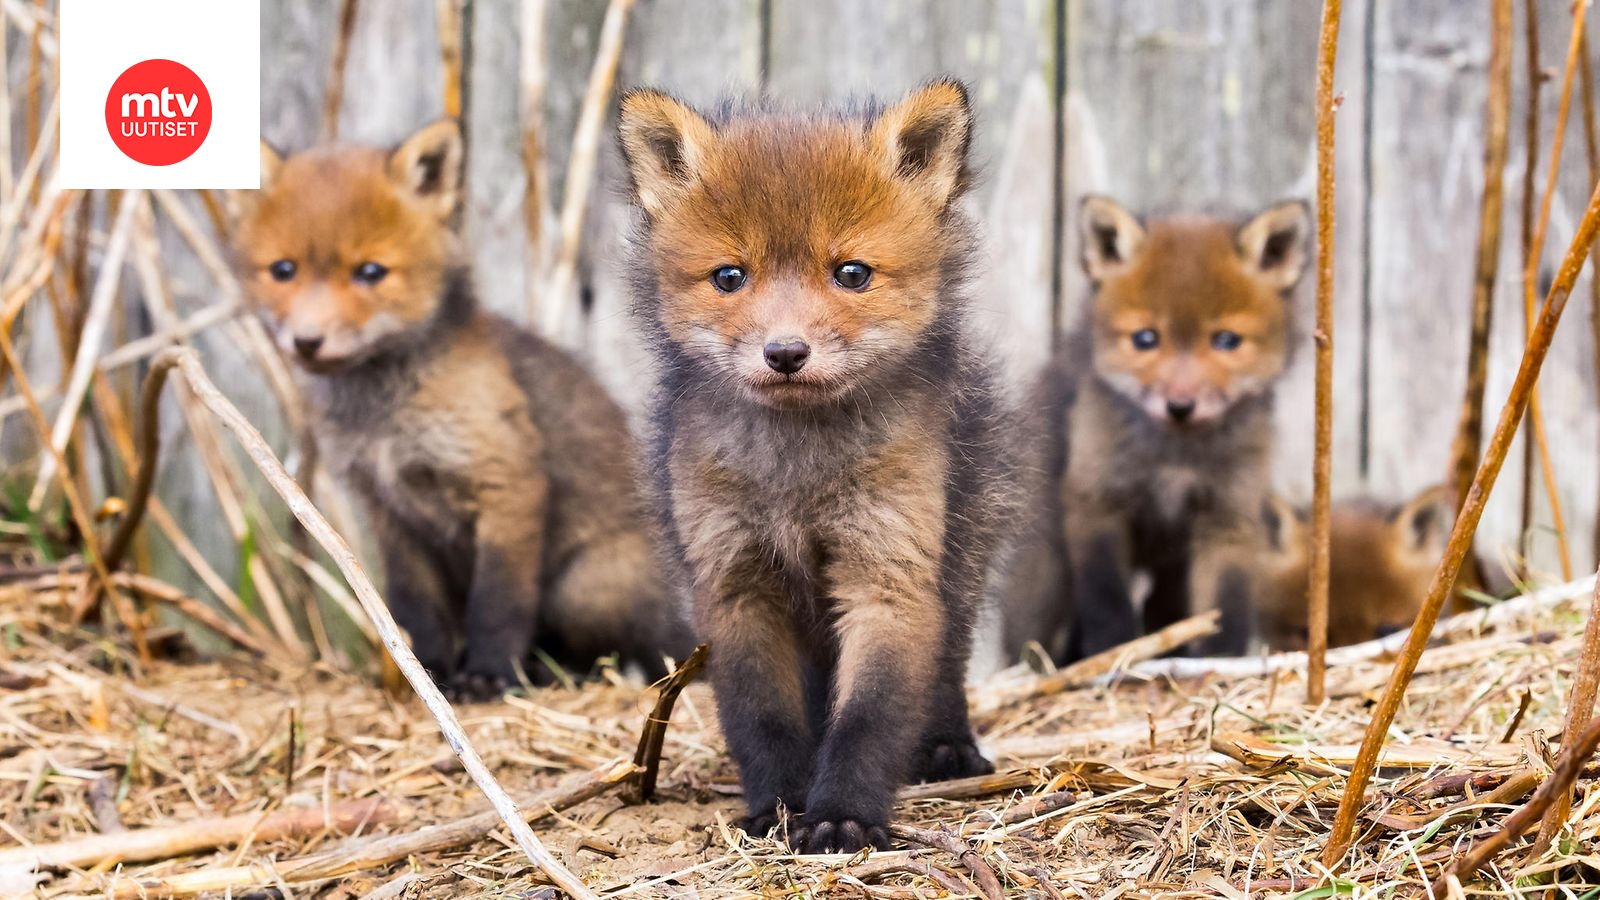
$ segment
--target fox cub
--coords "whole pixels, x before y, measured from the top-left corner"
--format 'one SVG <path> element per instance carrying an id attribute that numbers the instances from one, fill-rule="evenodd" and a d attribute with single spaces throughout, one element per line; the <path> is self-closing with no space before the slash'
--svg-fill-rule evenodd
<path id="1" fill-rule="evenodd" d="M 491 698 L 510 685 L 535 644 L 561 663 L 586 669 L 600 656 L 616 651 L 653 673 L 662 671 L 661 651 L 678 652 L 670 603 L 652 565 L 624 414 L 593 378 L 563 352 L 477 306 L 461 240 L 450 225 L 459 198 L 463 147 L 457 123 L 443 120 L 421 130 L 393 151 L 329 146 L 284 158 L 262 145 L 262 190 L 235 196 L 235 253 L 244 286 L 280 348 L 298 363 L 318 440 L 334 472 L 365 502 L 383 554 L 389 602 L 423 663 L 463 699 Z"/>
<path id="2" fill-rule="evenodd" d="M 1372 640 L 1411 626 L 1445 549 L 1455 515 L 1447 489 L 1434 487 L 1401 504 L 1387 504 L 1365 498 L 1336 502 L 1331 512 L 1328 645 L 1338 646 Z M 1271 550 L 1263 559 L 1264 585 L 1259 600 L 1258 622 L 1263 640 L 1274 650 L 1304 650 L 1307 642 L 1307 602 L 1309 559 L 1309 525 L 1306 512 L 1273 497 L 1264 516 Z M 1446 612 L 1464 611 L 1469 605 L 1456 593 L 1446 606 Z"/>
<path id="3" fill-rule="evenodd" d="M 808 115 L 752 108 L 706 116 L 661 93 L 638 90 L 623 99 L 619 131 L 642 218 L 634 266 L 637 314 L 661 364 L 651 452 L 660 521 L 696 626 L 712 647 L 710 671 L 723 730 L 741 773 L 750 833 L 767 833 L 783 807 L 791 813 L 790 845 L 809 852 L 883 846 L 896 787 L 909 779 L 939 779 L 992 771 L 971 734 L 963 688 L 976 604 L 1001 517 L 1006 447 L 990 372 L 965 335 L 963 285 L 971 252 L 970 227 L 955 203 L 967 184 L 972 115 L 962 86 L 939 81 L 889 108 Z"/>
<path id="4" fill-rule="evenodd" d="M 1107 198 L 1088 197 L 1082 203 L 1082 265 L 1094 288 L 1085 319 L 1037 385 L 1033 413 L 1042 438 L 1040 483 L 1047 496 L 1035 507 L 1054 520 L 1037 524 L 1018 560 L 1007 596 L 1005 643 L 1011 652 L 1036 639 L 1062 661 L 1092 655 L 1199 610 L 1220 609 L 1221 632 L 1194 649 L 1204 653 L 1243 653 L 1251 634 L 1250 567 L 1263 542 L 1258 520 L 1270 486 L 1273 385 L 1285 369 L 1291 351 L 1291 295 L 1308 259 L 1309 210 L 1300 201 L 1277 204 L 1241 223 L 1202 215 L 1138 218 Z M 1136 571 L 1150 578 L 1141 618 L 1135 611 L 1130 584 Z"/>

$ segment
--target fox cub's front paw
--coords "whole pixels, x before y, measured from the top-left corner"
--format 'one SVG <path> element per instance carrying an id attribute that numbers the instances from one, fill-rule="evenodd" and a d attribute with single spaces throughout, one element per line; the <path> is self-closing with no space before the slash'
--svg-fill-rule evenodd
<path id="1" fill-rule="evenodd" d="M 839 816 L 823 816 L 814 818 L 804 814 L 796 824 L 792 825 L 789 840 L 790 847 L 801 853 L 852 853 L 868 846 L 881 850 L 890 848 L 886 822 L 873 822 Z"/>
<path id="2" fill-rule="evenodd" d="M 452 703 L 480 703 L 498 701 L 511 686 L 511 680 L 502 676 L 462 671 L 455 674 L 441 689 Z"/>
<path id="3" fill-rule="evenodd" d="M 941 781 L 990 774 L 994 772 L 994 766 L 979 750 L 973 737 L 969 734 L 961 735 L 930 736 L 921 747 L 914 776 L 915 780 L 923 782 Z"/>

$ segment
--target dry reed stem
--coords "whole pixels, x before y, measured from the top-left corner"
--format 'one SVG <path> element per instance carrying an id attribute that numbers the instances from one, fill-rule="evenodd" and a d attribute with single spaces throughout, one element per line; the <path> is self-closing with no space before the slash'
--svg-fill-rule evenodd
<path id="1" fill-rule="evenodd" d="M 653 708 L 646 720 L 632 764 L 639 769 L 634 799 L 643 803 L 653 798 L 663 747 L 673 708 L 681 692 L 698 677 L 709 656 L 709 645 L 701 644 L 663 681 Z"/>
<path id="2" fill-rule="evenodd" d="M 1179 621 L 1149 634 L 1069 664 L 1054 672 L 1034 677 L 1016 684 L 1009 684 L 984 692 L 973 705 L 974 714 L 988 714 L 1033 699 L 1091 683 L 1119 669 L 1166 654 L 1193 641 L 1217 633 L 1220 613 L 1213 610 Z"/>
<path id="3" fill-rule="evenodd" d="M 129 192 L 118 212 L 89 304 L 89 308 L 65 392 L 53 426 L 44 438 L 49 445 L 41 455 L 38 474 L 27 504 L 31 513 L 39 510 L 50 482 L 57 474 L 57 458 L 65 451 L 77 424 L 82 399 L 86 393 L 109 322 L 112 304 L 130 241 L 134 218 L 143 191 L 135 189 Z"/>
<path id="4" fill-rule="evenodd" d="M 459 120 L 463 111 L 463 16 L 458 0 L 436 0 L 436 24 L 444 75 L 444 110 L 446 116 Z"/>
<path id="5" fill-rule="evenodd" d="M 251 530 L 245 507 L 243 477 L 235 461 L 224 452 L 213 421 L 202 415 L 187 390 L 179 390 L 178 399 L 198 455 L 212 485 L 224 518 L 234 539 L 242 544 Z M 171 331 L 178 318 L 159 266 L 159 252 L 153 227 L 153 217 L 148 204 L 142 204 L 134 235 L 134 261 L 147 311 L 160 328 Z M 307 658 L 285 598 L 276 578 L 260 554 L 253 554 L 244 562 L 277 639 L 291 660 L 303 661 Z M 319 632 L 318 609 L 307 610 L 307 620 L 320 653 L 326 656 L 332 649 Z M 146 407 L 140 412 L 154 423 L 159 414 L 158 397 L 145 397 Z"/>
<path id="6" fill-rule="evenodd" d="M 1317 705 L 1325 699 L 1330 557 L 1332 420 L 1334 247 L 1335 188 L 1334 183 L 1334 115 L 1337 105 L 1333 86 L 1341 12 L 1341 0 L 1323 0 L 1316 94 L 1317 186 L 1317 249 L 1313 487 L 1311 526 L 1311 561 L 1308 591 L 1308 652 L 1307 703 Z"/>
<path id="7" fill-rule="evenodd" d="M 151 657 L 145 638 L 143 623 L 129 601 L 113 584 L 100 552 L 100 545 L 92 517 L 73 479 L 64 476 L 60 481 L 71 515 L 81 533 L 90 565 L 97 577 L 98 583 L 112 600 L 114 610 L 130 632 L 141 662 L 148 663 Z M 33 393 L 30 382 L 15 352 L 8 328 L 0 328 L 0 355 L 12 369 L 18 392 L 25 400 L 40 440 L 64 472 L 64 463 L 59 452 L 49 445 L 49 424 Z"/>
<path id="8" fill-rule="evenodd" d="M 1570 733 L 1563 737 L 1561 756 L 1553 771 L 1528 802 L 1500 823 L 1494 834 L 1473 846 L 1451 866 L 1450 872 L 1459 878 L 1468 876 L 1484 865 L 1512 840 L 1534 825 L 1559 796 L 1570 796 L 1573 785 L 1600 744 L 1600 717 L 1588 721 L 1575 737 Z"/>
<path id="9" fill-rule="evenodd" d="M 24 111 L 24 134 L 25 146 L 38 146 L 42 127 L 40 106 L 43 93 L 43 77 L 42 73 L 44 24 L 48 19 L 48 0 L 34 0 L 35 14 L 34 20 L 35 24 L 30 34 L 27 76 L 24 86 L 27 102 Z M 11 127 L 8 121 L 5 126 Z"/>
<path id="10" fill-rule="evenodd" d="M 1600 182 L 1600 136 L 1596 123 L 1596 105 L 1593 86 L 1594 73 L 1585 29 L 1583 48 L 1580 53 L 1579 64 L 1580 68 L 1579 81 L 1583 116 L 1587 170 L 1591 184 Z M 1591 276 L 1589 281 L 1591 305 L 1590 312 L 1591 339 L 1594 347 L 1600 347 L 1600 280 L 1594 273 L 1600 272 L 1600 246 L 1596 246 L 1591 253 Z M 1600 559 L 1600 505 L 1597 505 L 1592 551 L 1594 559 Z M 1600 386 L 1600 349 L 1593 356 L 1596 382 Z"/>
<path id="11" fill-rule="evenodd" d="M 25 208 L 31 203 L 40 210 L 50 205 L 59 191 L 59 159 L 53 164 L 50 175 L 46 177 L 44 187 L 33 201 L 29 199 L 38 181 L 44 160 L 55 146 L 58 132 L 55 126 L 59 116 L 60 102 L 59 93 L 53 100 L 45 122 L 50 128 L 50 139 L 35 146 L 20 175 L 10 203 L 0 210 L 0 263 L 10 263 L 9 253 L 17 225 Z"/>
<path id="12" fill-rule="evenodd" d="M 1484 167 L 1468 347 L 1466 384 L 1452 452 L 1451 483 L 1457 512 L 1463 504 L 1477 464 L 1483 438 L 1483 405 L 1487 382 L 1490 332 L 1492 325 L 1494 287 L 1498 271 L 1504 196 L 1503 174 L 1508 157 L 1512 59 L 1512 0 L 1491 0 L 1491 40 L 1485 120 Z"/>
<path id="13" fill-rule="evenodd" d="M 406 808 L 383 798 L 367 798 L 336 803 L 331 806 L 236 814 L 231 816 L 200 819 L 180 824 L 98 835 L 55 843 L 0 850 L 0 868 L 25 865 L 34 868 L 76 867 L 81 868 L 167 858 L 242 842 L 248 838 L 256 842 L 309 837 L 328 832 L 347 834 L 366 827 L 392 824 L 409 816 Z"/>
<path id="14" fill-rule="evenodd" d="M 1403 647 L 1391 677 L 1365 731 L 1360 754 L 1348 780 L 1329 839 L 1321 863 L 1330 870 L 1339 866 L 1353 839 L 1353 831 L 1376 758 L 1465 557 L 1517 427 L 1527 409 L 1530 391 L 1540 372 L 1571 291 L 1586 262 L 1600 224 L 1600 184 L 1596 186 L 1530 336 L 1511 389 L 1462 510 L 1452 530 L 1447 548 Z"/>
<path id="15" fill-rule="evenodd" d="M 1564 722 L 1563 735 L 1572 735 L 1593 716 L 1597 691 L 1600 687 L 1600 586 L 1597 586 L 1587 617 L 1581 654 L 1568 696 Z M 1571 809 L 1571 797 L 1569 792 L 1563 792 L 1554 800 L 1541 822 L 1539 835 L 1529 855 L 1535 857 L 1540 856 L 1561 830 Z M 1560 756 L 1561 763 L 1576 749 L 1564 740 Z"/>
<path id="16" fill-rule="evenodd" d="M 337 564 L 388 651 L 427 708 L 474 783 L 486 795 L 522 850 L 553 882 L 577 898 L 594 898 L 594 894 L 545 849 L 470 743 L 453 710 L 417 660 L 377 590 L 358 563 L 350 547 L 306 497 L 253 425 L 211 383 L 193 350 L 184 348 L 164 351 L 163 355 L 176 358 L 175 366 L 200 402 L 231 431 L 259 470 L 307 530 Z"/>
<path id="17" fill-rule="evenodd" d="M 345 82 L 345 72 L 349 48 L 358 9 L 358 0 L 340 0 L 339 10 L 322 112 L 321 132 L 325 141 L 331 142 L 337 139 L 339 117 L 343 101 Z"/>
<path id="18" fill-rule="evenodd" d="M 1527 103 L 1524 120 L 1524 165 L 1521 188 L 1520 219 L 1520 239 L 1524 279 L 1532 255 L 1536 196 L 1536 166 L 1540 154 L 1539 141 L 1540 114 L 1539 99 L 1544 76 L 1540 67 L 1537 0 L 1524 0 L 1524 30 L 1526 47 Z M 1529 577 L 1528 561 L 1531 557 L 1531 541 L 1534 497 L 1533 486 L 1536 446 L 1533 439 L 1531 422 L 1524 422 L 1523 468 L 1521 474 L 1520 521 L 1518 545 L 1520 549 L 1516 581 L 1526 583 Z M 1528 338 L 1532 325 L 1531 316 L 1524 312 L 1524 341 Z"/>
<path id="19" fill-rule="evenodd" d="M 1527 256 L 1524 261 L 1523 288 L 1525 323 L 1530 330 L 1535 312 L 1538 269 L 1557 185 L 1566 127 L 1569 119 L 1573 85 L 1578 61 L 1582 56 L 1583 39 L 1589 0 L 1575 0 L 1572 12 L 1572 25 L 1546 175 L 1546 181 Z M 1571 580 L 1573 572 L 1564 518 L 1544 424 L 1538 388 L 1535 383 L 1530 399 L 1529 420 L 1531 432 L 1551 510 L 1552 523 L 1564 580 Z"/>
<path id="20" fill-rule="evenodd" d="M 526 287 L 527 320 L 531 323 L 539 321 L 541 289 L 546 257 L 544 226 L 549 198 L 548 169 L 544 151 L 545 108 L 548 79 L 548 63 L 546 49 L 549 0 L 521 0 L 521 45 L 519 75 L 519 108 L 521 128 L 521 148 L 525 182 L 523 206 L 526 238 L 524 257 L 524 275 Z"/>
<path id="21" fill-rule="evenodd" d="M 572 289 L 575 280 L 584 223 L 596 170 L 605 120 L 622 53 L 628 18 L 635 0 L 610 0 L 602 27 L 595 60 L 590 76 L 581 113 L 573 139 L 563 197 L 559 249 L 543 300 L 542 331 L 550 339 L 564 344 Z"/>

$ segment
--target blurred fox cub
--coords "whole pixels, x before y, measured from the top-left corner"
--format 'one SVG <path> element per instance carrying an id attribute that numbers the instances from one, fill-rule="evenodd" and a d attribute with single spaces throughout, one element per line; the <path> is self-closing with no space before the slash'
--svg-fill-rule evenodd
<path id="1" fill-rule="evenodd" d="M 1291 295 L 1308 259 L 1308 209 L 1301 201 L 1276 204 L 1242 223 L 1204 216 L 1136 217 L 1107 198 L 1089 197 L 1082 202 L 1082 264 L 1094 288 L 1085 319 L 1041 378 L 1034 399 L 1039 516 L 1013 564 L 1005 602 L 1005 645 L 1011 654 L 1037 640 L 1060 661 L 1091 655 L 1202 610 L 1221 610 L 1221 632 L 1194 649 L 1204 654 L 1245 651 L 1251 631 L 1250 570 L 1264 543 L 1259 522 L 1271 479 L 1273 385 L 1285 369 L 1291 349 Z M 1151 585 L 1139 617 L 1129 587 L 1136 571 L 1147 575 Z"/>
<path id="2" fill-rule="evenodd" d="M 1376 639 L 1411 626 L 1444 551 L 1455 516 L 1447 489 L 1434 487 L 1401 504 L 1387 504 L 1364 498 L 1337 502 L 1331 512 L 1328 645 L 1338 646 Z M 1304 650 L 1307 642 L 1307 602 L 1309 559 L 1309 525 L 1306 511 L 1273 497 L 1265 516 L 1271 551 L 1263 560 L 1264 584 L 1259 600 L 1259 627 L 1264 641 L 1274 650 Z M 1462 612 L 1470 605 L 1454 590 L 1445 612 Z"/>
<path id="3" fill-rule="evenodd" d="M 662 650 L 679 651 L 664 585 L 655 576 L 635 484 L 631 443 L 623 413 L 593 378 L 564 353 L 477 306 L 461 241 L 451 226 L 460 188 L 463 142 L 453 120 L 423 128 L 395 150 L 325 146 L 283 159 L 262 145 L 262 190 L 234 195 L 236 261 L 251 299 L 281 349 L 298 363 L 319 442 L 333 470 L 365 502 L 383 554 L 389 603 L 423 663 L 462 698 L 489 698 L 509 686 L 535 644 L 560 663 L 586 670 L 598 656 L 616 652 L 660 673 Z"/>
<path id="4" fill-rule="evenodd" d="M 967 183 L 972 117 L 963 87 L 940 81 L 889 108 L 805 115 L 751 107 L 706 117 L 660 92 L 634 91 L 622 103 L 620 134 L 642 219 L 634 263 L 637 315 L 661 365 L 652 450 L 659 515 L 671 561 L 702 637 L 712 643 L 711 676 L 724 733 L 741 772 L 750 832 L 764 834 L 776 823 L 780 805 L 791 813 L 790 845 L 812 851 L 887 845 L 886 826 L 897 786 L 909 779 L 938 779 L 993 771 L 973 741 L 963 689 L 976 602 L 997 535 L 1008 451 L 989 370 L 967 338 L 962 290 L 971 247 L 970 227 L 956 202 Z"/>

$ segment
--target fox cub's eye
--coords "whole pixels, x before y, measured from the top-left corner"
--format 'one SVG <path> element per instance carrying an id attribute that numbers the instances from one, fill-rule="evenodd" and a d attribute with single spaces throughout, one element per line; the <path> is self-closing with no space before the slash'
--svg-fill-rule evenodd
<path id="1" fill-rule="evenodd" d="M 845 289 L 860 291 L 868 286 L 873 272 L 872 268 L 865 263 L 858 260 L 853 260 L 841 264 L 835 269 L 833 274 L 835 282 Z"/>
<path id="2" fill-rule="evenodd" d="M 1134 332 L 1131 336 L 1131 340 L 1135 349 L 1143 351 L 1153 350 L 1161 343 L 1157 330 L 1145 328 Z"/>
<path id="3" fill-rule="evenodd" d="M 291 281 L 297 274 L 297 266 L 295 262 L 285 259 L 272 262 L 268 267 L 269 273 L 274 280 L 281 282 Z"/>
<path id="4" fill-rule="evenodd" d="M 1211 346 L 1215 349 L 1221 351 L 1234 351 L 1242 344 L 1243 337 L 1238 333 L 1230 330 L 1220 330 L 1213 333 L 1210 340 Z"/>
<path id="5" fill-rule="evenodd" d="M 388 273 L 388 268 L 375 262 L 364 262 L 356 267 L 353 273 L 353 277 L 356 281 L 365 285 L 374 285 L 383 280 Z"/>
<path id="6" fill-rule="evenodd" d="M 737 291 L 746 283 L 746 274 L 742 268 L 735 266 L 722 266 L 713 271 L 710 278 L 712 284 L 720 291 L 724 293 L 732 293 Z"/>

